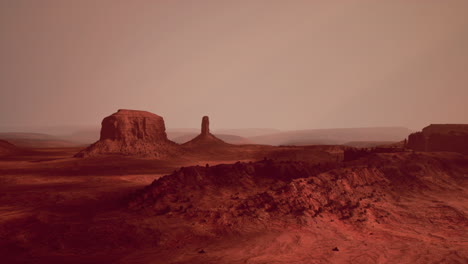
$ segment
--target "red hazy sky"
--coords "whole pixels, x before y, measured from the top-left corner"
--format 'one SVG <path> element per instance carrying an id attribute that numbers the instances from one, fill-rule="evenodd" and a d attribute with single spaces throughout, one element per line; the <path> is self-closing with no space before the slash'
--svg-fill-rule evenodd
<path id="1" fill-rule="evenodd" d="M 317 1 L 305 0 L 280 1 L 230 0 L 165 1 L 47 0 L 0 0 L 0 126 L 16 126 L 98 125 L 103 118 L 121 108 L 145 110 L 164 116 L 167 127 L 199 127 L 201 116 L 209 115 L 215 128 L 242 128 L 261 127 L 292 129 L 378 126 L 403 126 L 418 129 L 430 123 L 468 123 L 468 0 L 401 0 L 383 1 L 367 0 Z"/>

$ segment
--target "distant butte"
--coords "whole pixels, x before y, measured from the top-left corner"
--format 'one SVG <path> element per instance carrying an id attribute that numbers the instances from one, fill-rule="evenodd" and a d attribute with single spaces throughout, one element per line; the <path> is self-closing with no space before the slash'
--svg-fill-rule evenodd
<path id="1" fill-rule="evenodd" d="M 201 130 L 201 134 L 196 137 L 188 142 L 184 143 L 183 146 L 188 147 L 212 147 L 227 146 L 231 145 L 227 143 L 210 133 L 209 124 L 209 117 L 205 115 L 202 119 Z"/>
<path id="2" fill-rule="evenodd" d="M 133 110 L 117 110 L 119 111 L 103 119 L 102 124 L 99 141 L 98 141 L 76 155 L 76 157 L 83 157 L 105 155 L 112 154 L 153 157 L 161 158 L 178 152 L 178 145 L 168 139 L 165 130 L 165 124 L 163 118 L 150 112 Z"/>
<path id="3" fill-rule="evenodd" d="M 202 119 L 201 134 L 202 135 L 206 135 L 210 134 L 209 123 L 209 118 L 208 116 L 204 116 Z"/>

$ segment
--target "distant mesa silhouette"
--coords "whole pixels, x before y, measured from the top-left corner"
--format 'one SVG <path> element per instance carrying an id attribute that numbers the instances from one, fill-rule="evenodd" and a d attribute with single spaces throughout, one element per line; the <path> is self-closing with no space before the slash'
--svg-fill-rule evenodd
<path id="1" fill-rule="evenodd" d="M 160 116 L 146 111 L 130 110 L 121 109 L 117 112 L 103 119 L 102 126 L 100 134 L 100 138 L 97 142 L 75 155 L 77 157 L 85 157 L 114 154 L 121 155 L 141 156 L 162 158 L 174 154 L 178 152 L 178 145 L 168 139 L 165 130 L 165 126 L 164 119 Z"/>
<path id="2" fill-rule="evenodd" d="M 468 124 L 432 124 L 424 128 L 423 128 L 421 132 L 417 132 L 409 135 L 407 143 L 407 148 L 419 151 L 447 151 L 468 154 Z"/>

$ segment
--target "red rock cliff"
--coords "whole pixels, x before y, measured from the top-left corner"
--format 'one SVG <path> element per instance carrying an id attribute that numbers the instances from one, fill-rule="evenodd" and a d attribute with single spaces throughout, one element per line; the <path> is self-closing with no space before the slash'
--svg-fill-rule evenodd
<path id="1" fill-rule="evenodd" d="M 417 132 L 410 135 L 408 139 L 408 148 L 419 151 L 441 151 L 456 152 L 468 154 L 468 124 L 432 124 L 422 129 L 422 132 Z"/>
<path id="2" fill-rule="evenodd" d="M 87 148 L 76 155 L 78 157 L 82 157 L 112 154 L 143 156 L 156 157 L 163 157 L 177 152 L 178 145 L 168 139 L 165 130 L 165 126 L 163 118 L 155 114 L 146 111 L 126 110 L 119 110 L 119 111 L 105 118 L 102 122 L 100 140 Z"/>

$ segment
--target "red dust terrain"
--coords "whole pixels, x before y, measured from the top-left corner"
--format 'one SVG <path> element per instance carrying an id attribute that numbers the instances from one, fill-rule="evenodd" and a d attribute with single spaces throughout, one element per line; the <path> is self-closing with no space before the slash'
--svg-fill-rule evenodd
<path id="1" fill-rule="evenodd" d="M 144 111 L 121 110 L 103 120 L 100 140 L 87 148 L 19 148 L 6 142 L 0 141 L 0 252 L 2 263 L 468 263 L 468 155 L 452 152 L 426 152 L 401 149 L 387 152 L 367 152 L 364 156 L 343 162 L 344 152 L 350 149 L 342 146 L 298 146 L 234 145 L 226 143 L 210 133 L 208 116 L 203 118 L 201 135 L 181 146 L 167 139 L 163 118 Z"/>

